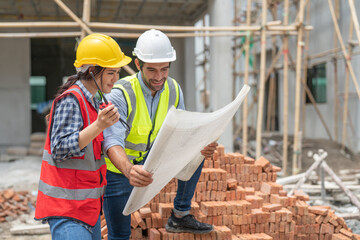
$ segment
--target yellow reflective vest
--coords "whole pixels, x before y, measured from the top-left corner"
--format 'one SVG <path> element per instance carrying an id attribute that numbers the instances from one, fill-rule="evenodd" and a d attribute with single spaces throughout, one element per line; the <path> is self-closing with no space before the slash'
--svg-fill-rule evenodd
<path id="1" fill-rule="evenodd" d="M 168 78 L 164 85 L 164 90 L 161 92 L 159 102 L 153 123 L 150 117 L 140 83 L 137 77 L 137 74 L 133 74 L 118 81 L 113 88 L 121 90 L 125 97 L 128 108 L 127 119 L 126 121 L 130 128 L 130 132 L 126 131 L 125 150 L 129 160 L 133 163 L 142 161 L 144 157 L 152 145 L 156 137 L 171 106 L 177 107 L 179 102 L 179 87 L 176 81 L 168 76 Z M 111 162 L 109 158 L 105 158 L 107 166 L 107 170 L 117 173 L 121 173 Z"/>

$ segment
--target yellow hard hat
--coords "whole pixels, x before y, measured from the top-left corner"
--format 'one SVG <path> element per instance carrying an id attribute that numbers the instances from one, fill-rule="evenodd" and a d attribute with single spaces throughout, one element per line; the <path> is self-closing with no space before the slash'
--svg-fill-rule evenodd
<path id="1" fill-rule="evenodd" d="M 91 34 L 82 39 L 82 40 L 78 46 L 76 53 L 76 59 L 74 63 L 74 67 L 78 68 L 85 64 L 92 64 L 107 68 L 116 68 L 124 66 L 131 62 L 132 59 L 124 54 L 115 40 L 108 36 L 103 34 Z"/>

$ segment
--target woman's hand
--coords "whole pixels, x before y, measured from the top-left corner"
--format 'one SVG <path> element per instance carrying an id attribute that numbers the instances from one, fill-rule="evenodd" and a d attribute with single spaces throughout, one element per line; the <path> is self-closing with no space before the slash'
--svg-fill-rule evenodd
<path id="1" fill-rule="evenodd" d="M 103 130 L 111 126 L 117 122 L 119 121 L 120 115 L 118 112 L 118 109 L 112 104 L 110 105 L 109 105 L 105 108 L 101 110 L 99 110 L 98 117 L 96 121 L 97 124 L 99 128 Z"/>

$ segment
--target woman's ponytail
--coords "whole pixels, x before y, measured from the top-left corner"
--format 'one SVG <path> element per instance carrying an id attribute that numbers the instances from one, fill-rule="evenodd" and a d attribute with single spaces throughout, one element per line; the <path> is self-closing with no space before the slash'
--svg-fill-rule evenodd
<path id="1" fill-rule="evenodd" d="M 60 86 L 56 94 L 55 93 L 55 98 L 59 96 L 74 84 L 75 84 L 76 81 L 80 79 L 80 73 L 81 75 L 80 71 L 78 74 L 70 76 L 67 81 L 67 82 Z"/>

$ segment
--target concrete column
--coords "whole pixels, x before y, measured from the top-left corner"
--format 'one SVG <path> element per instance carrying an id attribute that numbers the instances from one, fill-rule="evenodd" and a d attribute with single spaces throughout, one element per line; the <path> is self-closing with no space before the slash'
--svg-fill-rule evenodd
<path id="1" fill-rule="evenodd" d="M 187 110 L 192 111 L 196 111 L 196 93 L 195 72 L 195 59 L 196 61 L 195 52 L 195 38 L 186 38 L 185 41 L 185 59 L 184 63 L 185 69 L 185 77 L 184 82 L 185 84 L 183 89 L 185 97 L 185 105 Z"/>
<path id="2" fill-rule="evenodd" d="M 232 101 L 232 83 L 233 79 L 232 74 L 232 52 L 231 45 L 232 47 L 231 37 L 212 37 L 210 40 L 210 67 L 209 71 L 210 79 L 210 107 L 212 111 L 220 109 Z M 213 0 L 210 5 L 210 26 L 229 26 L 233 25 L 232 21 L 233 17 L 233 10 L 232 1 L 217 0 Z M 225 146 L 225 152 L 233 152 L 233 130 L 231 122 L 230 122 L 225 131 L 218 142 L 219 143 Z"/>
<path id="3" fill-rule="evenodd" d="M 30 142 L 31 122 L 30 99 L 30 87 L 29 83 L 30 71 L 30 39 L 26 38 L 18 39 L 4 38 L 0 40 L 0 73 L 0 134 L 0 146 L 22 145 L 26 145 Z"/>

